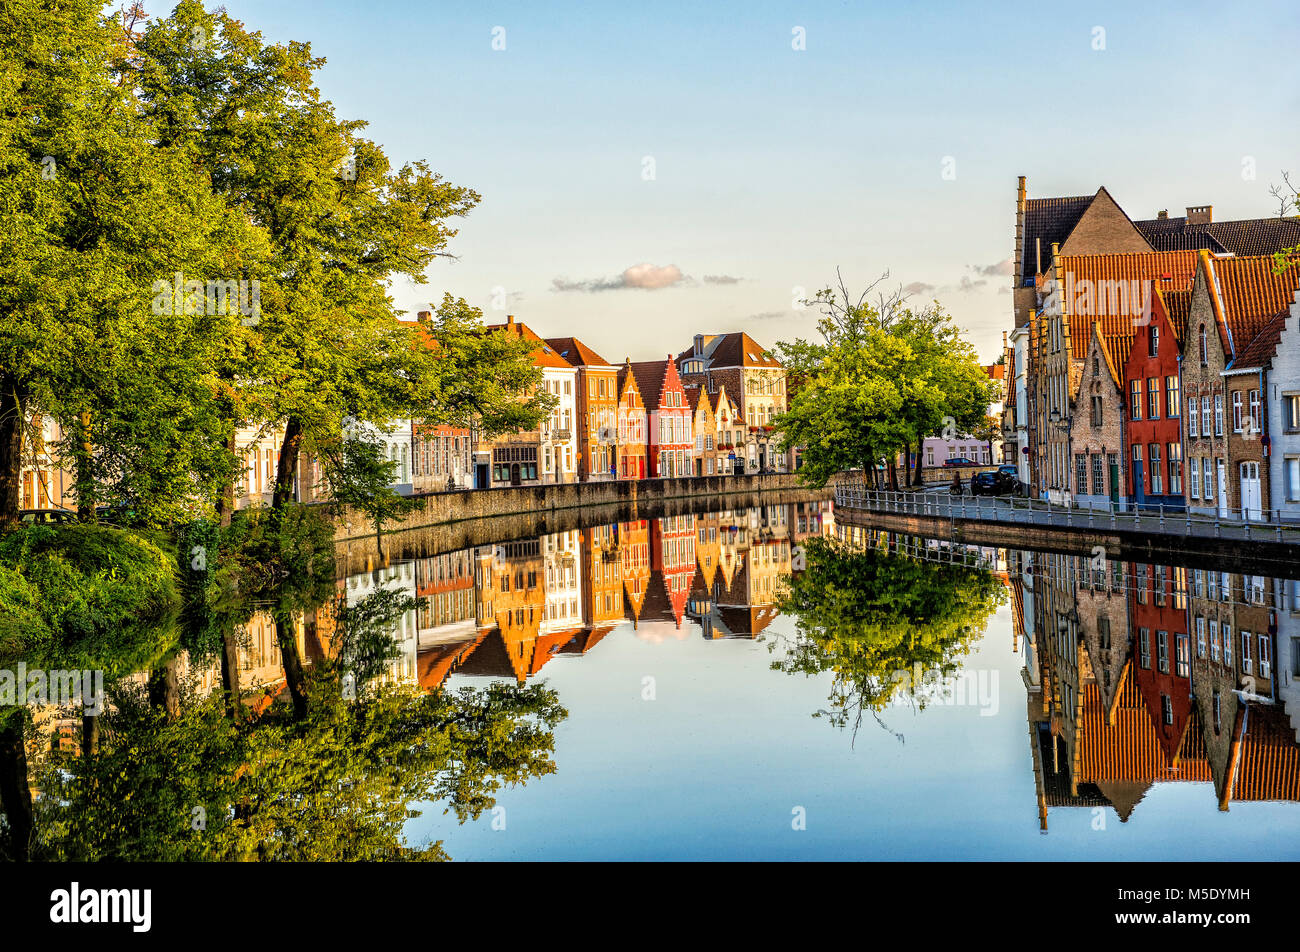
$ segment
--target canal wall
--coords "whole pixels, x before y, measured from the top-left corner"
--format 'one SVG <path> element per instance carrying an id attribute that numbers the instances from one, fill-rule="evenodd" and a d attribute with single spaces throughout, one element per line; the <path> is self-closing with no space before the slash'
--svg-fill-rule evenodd
<path id="1" fill-rule="evenodd" d="M 768 474 L 762 475 L 697 477 L 560 484 L 531 487 L 509 487 L 434 493 L 413 497 L 422 503 L 404 519 L 384 524 L 384 549 L 394 549 L 394 555 L 428 554 L 512 537 L 521 538 L 573 528 L 680 514 L 829 499 L 832 489 L 812 489 L 803 485 L 794 474 Z M 374 526 L 362 512 L 346 507 L 335 522 L 335 542 L 340 551 L 372 551 L 375 543 Z"/>

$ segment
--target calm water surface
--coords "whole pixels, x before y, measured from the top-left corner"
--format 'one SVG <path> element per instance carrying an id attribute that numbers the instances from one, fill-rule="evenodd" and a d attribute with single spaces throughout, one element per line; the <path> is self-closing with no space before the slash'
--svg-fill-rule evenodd
<path id="1" fill-rule="evenodd" d="M 429 687 L 480 686 L 490 679 L 546 683 L 570 713 L 555 730 L 555 773 L 499 793 L 497 809 L 461 826 L 432 802 L 407 828 L 412 841 L 441 840 L 452 857 L 464 860 L 537 859 L 1294 859 L 1300 856 L 1300 774 L 1290 602 L 1295 582 L 1124 564 L 1090 565 L 1087 560 L 1004 550 L 967 551 L 837 529 L 828 503 L 779 506 L 600 526 L 424 558 L 348 579 L 349 596 L 380 586 L 405 588 L 420 601 L 398 633 L 406 648 L 399 673 Z M 900 650 L 855 668 L 846 642 L 900 638 Z M 984 577 L 991 595 L 977 611 L 955 572 Z M 929 638 L 942 644 L 944 682 L 925 681 L 934 657 L 914 647 Z M 804 614 L 777 609 L 793 575 L 808 607 Z M 859 553 L 828 567 L 816 538 Z M 1252 655 L 1251 697 L 1241 698 L 1243 632 Z M 934 621 L 904 604 L 924 588 Z M 918 576 L 893 577 L 899 563 L 917 566 Z M 1225 633 L 1238 651 L 1231 663 L 1223 655 Z M 847 699 L 847 720 L 836 717 L 835 697 Z M 980 562 L 967 570 L 949 566 L 953 558 Z M 926 661 L 912 669 L 907 651 Z"/>

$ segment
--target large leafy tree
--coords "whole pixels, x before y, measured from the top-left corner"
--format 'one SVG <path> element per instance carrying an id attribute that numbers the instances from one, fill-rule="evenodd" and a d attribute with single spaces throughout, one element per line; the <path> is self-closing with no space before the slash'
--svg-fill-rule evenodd
<path id="1" fill-rule="evenodd" d="M 878 460 L 887 458 L 891 471 L 896 453 L 916 454 L 918 482 L 920 441 L 949 427 L 966 432 L 984 420 L 992 392 L 973 349 L 954 322 L 937 302 L 919 309 L 908 307 L 900 294 L 868 296 L 878 282 L 854 298 L 841 280 L 838 289 L 822 289 L 807 304 L 819 308 L 819 341 L 798 340 L 778 345 L 777 351 L 793 383 L 789 411 L 775 419 L 784 449 L 803 448 L 803 479 L 822 486 L 837 472 L 860 467 L 869 480 L 874 480 Z"/>
<path id="2" fill-rule="evenodd" d="M 152 314 L 153 284 L 179 273 L 224 278 L 258 254 L 256 228 L 213 193 L 205 172 L 161 137 L 123 74 L 124 52 L 115 29 L 92 0 L 76 0 L 51 6 L 38 0 L 15 0 L 0 7 L 0 201 L 5 226 L 0 231 L 0 464 L 0 526 L 13 522 L 18 505 L 24 431 L 37 411 L 58 420 L 67 436 L 61 449 L 76 472 L 76 492 L 82 515 L 91 519 L 107 485 L 143 504 L 141 519 L 157 522 L 169 516 L 224 464 L 208 441 L 211 358 L 239 316 L 185 308 L 169 315 Z M 112 446 L 108 453 L 92 452 L 93 445 Z"/>

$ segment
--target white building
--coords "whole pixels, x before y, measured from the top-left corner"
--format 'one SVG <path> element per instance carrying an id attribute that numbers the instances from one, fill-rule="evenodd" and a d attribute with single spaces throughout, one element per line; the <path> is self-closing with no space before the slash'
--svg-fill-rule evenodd
<path id="1" fill-rule="evenodd" d="M 385 458 L 396 464 L 390 488 L 402 495 L 408 495 L 413 492 L 412 473 L 413 444 L 412 440 L 413 428 L 411 419 L 399 419 L 391 425 L 391 432 L 367 422 L 350 419 L 344 423 L 344 439 L 364 438 L 368 441 L 383 444 Z"/>
<path id="2" fill-rule="evenodd" d="M 540 479 L 542 483 L 564 483 L 577 481 L 578 451 L 578 436 L 576 395 L 577 387 L 577 369 L 571 365 L 553 366 L 548 362 L 542 365 L 543 385 L 547 392 L 557 397 L 558 402 L 548 419 L 543 421 L 541 429 L 541 460 Z M 556 363 L 564 363 L 556 354 Z"/>
<path id="3" fill-rule="evenodd" d="M 413 562 L 407 561 L 384 568 L 349 576 L 346 581 L 346 604 L 350 608 L 377 591 L 384 590 L 398 592 L 414 600 L 417 593 L 415 566 Z M 398 650 L 397 657 L 390 661 L 384 680 L 410 684 L 417 680 L 417 657 L 419 641 L 418 603 L 413 602 L 413 606 L 399 616 L 391 632 Z"/>
<path id="4" fill-rule="evenodd" d="M 1265 428 L 1270 440 L 1269 472 L 1270 494 L 1269 507 L 1282 510 L 1284 519 L 1300 521 L 1300 289 L 1286 319 L 1268 371 L 1267 417 Z"/>
<path id="5" fill-rule="evenodd" d="M 1013 461 L 1017 467 L 1019 482 L 1028 487 L 1030 478 L 1029 459 L 1029 441 L 1028 424 L 1029 414 L 1027 398 L 1028 390 L 1028 369 L 1029 329 L 1026 325 L 1016 328 L 1010 335 L 1012 362 L 1012 392 L 1014 403 L 1014 429 L 1008 436 L 1006 451 L 1009 461 Z"/>
<path id="6" fill-rule="evenodd" d="M 280 453 L 285 433 L 284 424 L 262 424 L 238 427 L 235 434 L 235 452 L 242 465 L 235 486 L 235 508 L 240 509 L 257 506 L 270 505 L 273 497 Z"/>

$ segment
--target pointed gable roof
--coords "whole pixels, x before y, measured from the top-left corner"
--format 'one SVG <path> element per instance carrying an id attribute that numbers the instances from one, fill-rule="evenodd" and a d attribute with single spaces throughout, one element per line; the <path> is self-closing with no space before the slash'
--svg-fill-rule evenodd
<path id="1" fill-rule="evenodd" d="M 1190 251 L 1084 255 L 1076 256 L 1061 254 L 1056 263 L 1058 289 L 1062 295 L 1062 311 L 1069 321 L 1071 352 L 1076 355 L 1086 353 L 1093 321 L 1098 322 L 1108 339 L 1121 338 L 1131 342 L 1135 325 L 1134 318 L 1141 315 L 1142 301 L 1131 301 L 1118 313 L 1075 313 L 1075 308 L 1087 294 L 1090 298 L 1089 311 L 1101 311 L 1101 289 L 1118 286 L 1121 281 L 1128 287 L 1148 287 L 1152 281 L 1159 281 L 1162 289 L 1180 291 L 1191 287 L 1197 269 L 1197 253 Z"/>
<path id="2" fill-rule="evenodd" d="M 1026 200 L 1021 255 L 1021 286 L 1033 286 L 1040 250 L 1043 273 L 1053 266 L 1053 245 L 1058 245 L 1060 254 L 1071 255 L 1095 254 L 1108 251 L 1134 253 L 1155 250 L 1103 185 L 1094 195 Z M 1105 234 L 1105 248 L 1098 247 L 1094 236 L 1099 233 Z"/>
<path id="3" fill-rule="evenodd" d="M 1277 274 L 1274 258 L 1270 255 L 1210 258 L 1207 252 L 1200 252 L 1214 280 L 1213 290 L 1231 341 L 1231 353 L 1241 353 L 1275 317 L 1287 314 L 1295 298 L 1298 270 L 1293 267 Z"/>
<path id="4" fill-rule="evenodd" d="M 647 361 L 631 362 L 625 366 L 630 368 L 636 379 L 638 391 L 641 395 L 644 406 L 648 412 L 659 407 L 661 402 L 661 396 L 670 372 L 675 373 L 673 361 L 670 356 L 666 361 Z"/>

